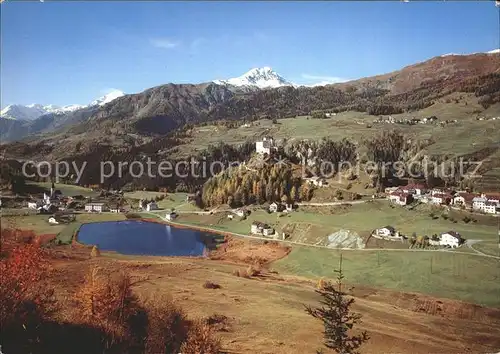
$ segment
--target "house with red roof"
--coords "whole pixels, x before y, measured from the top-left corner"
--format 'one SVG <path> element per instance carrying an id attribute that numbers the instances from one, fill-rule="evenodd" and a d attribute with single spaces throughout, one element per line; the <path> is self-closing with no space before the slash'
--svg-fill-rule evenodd
<path id="1" fill-rule="evenodd" d="M 453 198 L 453 196 L 449 193 L 436 193 L 431 196 L 431 203 L 433 204 L 444 205 L 442 204 L 446 205 L 450 204 Z"/>
<path id="2" fill-rule="evenodd" d="M 412 183 L 400 188 L 400 190 L 408 194 L 417 195 L 419 196 L 425 194 L 428 190 L 425 184 Z"/>
<path id="3" fill-rule="evenodd" d="M 473 199 L 477 196 L 477 195 L 473 193 L 459 192 L 454 196 L 452 201 L 453 205 L 462 206 L 472 206 Z"/>
<path id="4" fill-rule="evenodd" d="M 392 202 L 398 205 L 406 205 L 412 202 L 413 198 L 411 194 L 406 193 L 400 190 L 398 190 L 389 194 L 388 198 L 390 202 Z"/>

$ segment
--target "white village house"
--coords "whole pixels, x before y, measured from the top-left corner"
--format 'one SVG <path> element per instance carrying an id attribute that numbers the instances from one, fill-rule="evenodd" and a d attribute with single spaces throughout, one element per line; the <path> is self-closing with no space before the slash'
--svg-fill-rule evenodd
<path id="1" fill-rule="evenodd" d="M 254 234 L 268 236 L 272 235 L 276 232 L 275 231 L 272 227 L 267 224 L 261 222 L 255 221 L 251 224 L 251 233 Z"/>
<path id="2" fill-rule="evenodd" d="M 482 210 L 488 200 L 485 196 L 486 195 L 482 195 L 473 198 L 472 203 L 473 209 L 478 210 Z"/>
<path id="3" fill-rule="evenodd" d="M 240 217 L 244 217 L 245 215 L 245 210 L 241 209 L 238 209 L 234 211 L 235 214 Z"/>
<path id="4" fill-rule="evenodd" d="M 156 202 L 151 202 L 146 205 L 146 211 L 158 210 L 158 206 Z"/>
<path id="5" fill-rule="evenodd" d="M 427 192 L 427 188 L 425 185 L 421 184 L 409 184 L 407 185 L 402 187 L 399 189 L 405 193 L 419 196 L 424 194 Z"/>
<path id="6" fill-rule="evenodd" d="M 316 176 L 312 177 L 306 178 L 303 179 L 310 184 L 318 187 L 322 187 L 327 185 L 326 179 Z"/>
<path id="7" fill-rule="evenodd" d="M 450 231 L 441 234 L 439 244 L 442 246 L 449 246 L 453 248 L 456 248 L 460 246 L 462 242 L 462 238 L 461 238 L 460 234 L 454 231 Z"/>
<path id="8" fill-rule="evenodd" d="M 398 205 L 402 205 L 403 206 L 409 204 L 413 199 L 411 194 L 408 194 L 398 190 L 396 191 L 391 193 L 388 197 L 389 201 Z"/>
<path id="9" fill-rule="evenodd" d="M 266 154 L 270 155 L 271 151 L 275 149 L 274 141 L 272 137 L 264 137 L 262 141 L 257 141 L 256 144 L 256 152 L 259 154 Z"/>
<path id="10" fill-rule="evenodd" d="M 274 203 L 271 203 L 269 207 L 269 211 L 275 213 L 273 212 L 278 212 L 282 210 L 283 209 L 281 204 L 276 202 L 272 202 Z"/>
<path id="11" fill-rule="evenodd" d="M 472 208 L 475 210 L 490 214 L 495 214 L 500 213 L 500 202 L 499 197 L 493 196 L 489 196 L 485 194 L 481 194 L 480 196 L 477 196 L 472 199 Z"/>
<path id="12" fill-rule="evenodd" d="M 486 213 L 491 214 L 496 214 L 500 212 L 500 204 L 492 201 L 487 201 L 484 206 L 482 210 Z"/>
<path id="13" fill-rule="evenodd" d="M 375 231 L 375 234 L 379 236 L 389 237 L 391 236 L 395 236 L 397 233 L 394 227 L 390 226 L 386 226 L 378 229 Z"/>
<path id="14" fill-rule="evenodd" d="M 169 212 L 171 213 L 167 213 L 165 217 L 166 220 L 171 221 L 177 218 L 177 213 L 173 212 Z"/>
<path id="15" fill-rule="evenodd" d="M 39 208 L 41 205 L 41 203 L 35 202 L 28 202 L 27 205 L 28 208 L 31 209 L 35 209 L 35 210 Z"/>
<path id="16" fill-rule="evenodd" d="M 92 203 L 87 203 L 85 206 L 85 211 L 90 212 L 103 212 L 108 211 L 108 208 L 106 204 L 104 203 L 98 202 L 94 202 Z"/>
<path id="17" fill-rule="evenodd" d="M 473 193 L 459 192 L 453 197 L 452 202 L 453 205 L 462 206 L 472 206 L 473 198 L 476 196 Z"/>
<path id="18" fill-rule="evenodd" d="M 59 222 L 56 218 L 52 216 L 52 217 L 49 218 L 48 221 L 50 224 L 59 224 Z"/>
<path id="19" fill-rule="evenodd" d="M 431 195 L 431 203 L 434 204 L 440 205 L 445 204 L 449 204 L 452 200 L 452 195 L 447 193 L 436 193 Z"/>

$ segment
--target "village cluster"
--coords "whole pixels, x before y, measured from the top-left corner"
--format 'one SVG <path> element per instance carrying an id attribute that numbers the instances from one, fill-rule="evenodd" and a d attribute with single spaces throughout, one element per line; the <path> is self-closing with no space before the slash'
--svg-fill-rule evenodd
<path id="1" fill-rule="evenodd" d="M 71 222 L 75 219 L 73 211 L 80 210 L 91 213 L 97 213 L 108 212 L 117 213 L 125 211 L 119 201 L 123 197 L 119 191 L 110 191 L 102 193 L 100 197 L 95 199 L 81 195 L 66 196 L 60 190 L 56 189 L 53 182 L 49 192 L 38 195 L 31 195 L 29 199 L 25 202 L 25 206 L 29 209 L 34 210 L 39 214 L 54 214 L 48 218 L 48 222 L 52 224 L 59 224 Z"/>
<path id="2" fill-rule="evenodd" d="M 452 207 L 467 209 L 471 211 L 487 214 L 500 214 L 500 195 L 496 194 L 472 193 L 465 191 L 457 191 L 447 188 L 436 188 L 428 189 L 424 184 L 411 184 L 401 187 L 390 187 L 385 189 L 388 199 L 395 204 L 404 206 L 416 201 L 423 203 L 432 204 L 440 206 L 454 206 Z"/>
<path id="3" fill-rule="evenodd" d="M 429 124 L 435 124 L 439 123 L 439 125 L 444 126 L 448 124 L 454 124 L 458 122 L 457 120 L 446 120 L 439 122 L 437 117 L 433 116 L 422 118 L 414 118 L 396 119 L 390 115 L 388 118 L 381 117 L 373 121 L 373 123 L 378 124 L 386 123 L 389 124 L 404 124 L 408 125 Z"/>
<path id="4" fill-rule="evenodd" d="M 450 231 L 439 234 L 441 235 L 436 234 L 432 236 L 413 237 L 409 242 L 413 245 L 418 244 L 424 246 L 428 245 L 432 246 L 445 247 L 455 248 L 459 247 L 464 244 L 465 240 L 458 232 L 453 231 Z M 387 226 L 374 230 L 371 235 L 373 237 L 385 240 L 394 241 L 402 241 L 408 238 L 407 237 L 399 233 L 394 227 L 390 226 Z"/>
<path id="5" fill-rule="evenodd" d="M 118 192 L 106 192 L 107 195 L 99 197 L 98 200 L 93 200 L 89 197 L 85 197 L 81 195 L 65 196 L 60 190 L 56 190 L 53 182 L 49 193 L 44 193 L 38 196 L 32 195 L 26 203 L 27 208 L 35 210 L 41 214 L 48 214 L 60 211 L 65 211 L 70 209 L 75 210 L 83 209 L 87 212 L 121 212 L 124 210 L 120 207 L 120 203 L 116 202 L 116 198 L 121 198 L 121 194 Z"/>

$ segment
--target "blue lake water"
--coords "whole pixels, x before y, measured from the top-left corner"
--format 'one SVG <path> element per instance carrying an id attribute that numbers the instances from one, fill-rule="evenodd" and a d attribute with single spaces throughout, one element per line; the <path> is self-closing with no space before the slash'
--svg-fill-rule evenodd
<path id="1" fill-rule="evenodd" d="M 150 222 L 135 220 L 128 220 L 124 221 L 91 223 L 82 225 L 78 232 L 78 242 L 90 245 L 97 245 L 100 250 L 107 251 L 114 251 L 122 254 L 131 255 L 176 256 L 201 256 L 205 254 L 207 247 L 207 240 L 213 240 L 217 235 L 194 230 L 173 227 L 168 225 Z"/>

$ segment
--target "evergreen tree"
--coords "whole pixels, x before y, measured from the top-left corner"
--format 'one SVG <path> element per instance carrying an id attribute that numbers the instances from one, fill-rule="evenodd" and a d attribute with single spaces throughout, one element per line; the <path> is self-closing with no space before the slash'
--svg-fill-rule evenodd
<path id="1" fill-rule="evenodd" d="M 328 282 L 315 291 L 322 297 L 321 303 L 323 307 L 314 307 L 306 306 L 306 312 L 315 318 L 321 320 L 324 326 L 324 344 L 327 348 L 335 350 L 338 354 L 354 354 L 359 353 L 358 349 L 370 338 L 365 330 L 358 335 L 351 335 L 350 331 L 360 322 L 361 315 L 352 312 L 351 307 L 355 300 L 347 295 L 343 290 L 342 256 L 341 254 L 339 270 L 334 270 L 337 274 L 336 285 Z"/>

